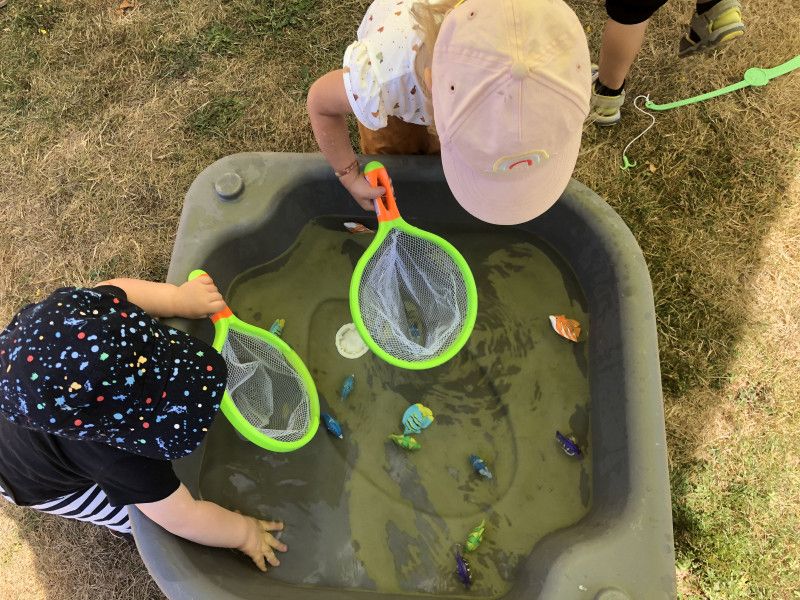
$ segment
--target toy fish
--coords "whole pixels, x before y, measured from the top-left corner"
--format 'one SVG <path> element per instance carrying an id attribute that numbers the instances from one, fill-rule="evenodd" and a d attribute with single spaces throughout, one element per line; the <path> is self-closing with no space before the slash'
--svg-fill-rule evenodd
<path id="1" fill-rule="evenodd" d="M 354 386 L 354 374 L 349 374 L 345 379 L 342 385 L 340 392 L 340 396 L 343 401 L 347 399 L 352 391 Z"/>
<path id="2" fill-rule="evenodd" d="M 415 451 L 421 449 L 421 446 L 414 437 L 403 435 L 392 434 L 387 436 L 398 446 L 407 450 Z"/>
<path id="3" fill-rule="evenodd" d="M 339 439 L 343 439 L 343 433 L 342 428 L 339 422 L 332 416 L 326 413 L 321 413 L 321 418 L 323 419 L 325 426 L 330 433 Z"/>
<path id="4" fill-rule="evenodd" d="M 469 588 L 472 582 L 472 576 L 469 563 L 467 559 L 461 555 L 460 550 L 457 549 L 455 554 L 456 566 L 456 574 L 465 587 Z"/>
<path id="5" fill-rule="evenodd" d="M 493 477 L 492 473 L 488 468 L 485 462 L 478 456 L 473 454 L 468 457 L 473 468 L 478 474 L 487 479 L 492 479 Z"/>
<path id="6" fill-rule="evenodd" d="M 418 434 L 432 423 L 434 419 L 434 415 L 430 409 L 419 403 L 409 407 L 404 413 L 402 419 L 402 423 L 404 427 L 404 436 L 413 433 Z"/>
<path id="7" fill-rule="evenodd" d="M 574 440 L 565 436 L 558 431 L 556 431 L 556 438 L 559 443 L 564 451 L 568 456 L 582 456 L 581 450 L 575 442 Z"/>
<path id="8" fill-rule="evenodd" d="M 416 341 L 420 339 L 421 335 L 419 328 L 416 323 L 410 323 L 409 326 L 409 332 L 412 338 Z"/>
<path id="9" fill-rule="evenodd" d="M 357 222 L 344 222 L 343 224 L 347 231 L 352 234 L 361 233 L 374 233 L 374 231 L 368 228 L 362 224 Z"/>
<path id="10" fill-rule="evenodd" d="M 578 321 L 570 319 L 563 315 L 550 315 L 549 317 L 552 327 L 557 334 L 573 342 L 577 342 L 581 332 L 581 328 Z"/>
<path id="11" fill-rule="evenodd" d="M 276 319 L 270 327 L 269 332 L 279 337 L 281 336 L 285 325 L 285 319 Z"/>
<path id="12" fill-rule="evenodd" d="M 480 524 L 471 531 L 466 540 L 464 548 L 466 552 L 472 552 L 478 548 L 482 540 L 485 528 L 485 519 Z"/>

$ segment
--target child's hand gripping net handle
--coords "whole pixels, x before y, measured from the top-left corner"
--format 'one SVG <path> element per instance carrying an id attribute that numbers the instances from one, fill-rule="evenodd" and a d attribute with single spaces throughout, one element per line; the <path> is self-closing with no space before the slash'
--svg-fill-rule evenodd
<path id="1" fill-rule="evenodd" d="M 211 321 L 216 324 L 220 319 L 227 318 L 233 316 L 231 309 L 228 306 L 226 302 L 224 308 L 216 313 L 210 316 Z M 204 270 L 200 269 L 196 269 L 191 272 L 187 278 L 187 281 L 191 281 L 203 275 L 208 275 Z"/>
<path id="2" fill-rule="evenodd" d="M 364 174 L 371 186 L 374 187 L 383 186 L 386 190 L 385 195 L 374 200 L 378 221 L 381 223 L 388 222 L 401 217 L 396 204 L 392 182 L 385 167 L 379 161 L 373 161 L 365 165 Z"/>

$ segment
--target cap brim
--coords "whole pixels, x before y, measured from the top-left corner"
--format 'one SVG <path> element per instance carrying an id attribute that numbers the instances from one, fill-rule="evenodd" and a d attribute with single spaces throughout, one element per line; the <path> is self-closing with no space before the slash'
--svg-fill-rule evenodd
<path id="1" fill-rule="evenodd" d="M 480 220 L 496 225 L 514 225 L 529 221 L 545 212 L 555 203 L 566 188 L 574 169 L 580 147 L 582 128 L 578 129 L 557 151 L 552 151 L 549 158 L 540 164 L 532 166 L 521 166 L 511 171 L 501 172 L 487 172 L 477 171 L 460 159 L 455 148 L 442 145 L 441 154 L 444 173 L 451 191 L 458 202 L 465 210 Z"/>

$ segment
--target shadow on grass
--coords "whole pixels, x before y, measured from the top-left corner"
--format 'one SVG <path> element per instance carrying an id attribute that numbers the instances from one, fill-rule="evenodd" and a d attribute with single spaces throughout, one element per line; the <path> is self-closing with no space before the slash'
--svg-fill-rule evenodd
<path id="1" fill-rule="evenodd" d="M 740 80 L 745 68 L 776 65 L 791 57 L 777 40 L 791 34 L 791 28 L 765 4 L 746 8 L 747 35 L 718 51 L 681 60 L 674 54 L 691 6 L 669 4 L 658 12 L 649 27 L 644 46 L 628 78 L 621 123 L 614 128 L 587 127 L 575 176 L 605 198 L 629 226 L 645 255 L 653 285 L 665 403 L 670 461 L 674 532 L 677 560 L 693 574 L 704 598 L 777 598 L 793 585 L 777 568 L 776 553 L 797 551 L 782 536 L 771 533 L 767 544 L 763 531 L 780 530 L 779 517 L 770 514 L 770 503 L 761 496 L 779 479 L 766 477 L 759 482 L 725 480 L 736 468 L 736 458 L 723 452 L 726 446 L 742 453 L 740 470 L 758 474 L 770 458 L 746 437 L 754 434 L 766 445 L 781 439 L 780 431 L 748 431 L 748 423 L 721 440 L 712 416 L 738 401 L 727 391 L 740 345 L 753 334 L 751 285 L 761 268 L 764 239 L 790 201 L 787 193 L 797 169 L 800 113 L 796 102 L 800 81 L 796 74 L 774 80 L 768 88 L 752 88 L 689 107 L 654 114 L 656 124 L 626 152 L 639 166 L 626 172 L 620 168 L 623 148 L 651 122 L 631 106 L 637 95 L 649 95 L 655 102 L 666 102 L 717 89 Z M 588 31 L 593 58 L 597 58 L 604 18 L 590 2 L 571 2 Z M 741 394 L 763 398 L 763 382 L 750 382 Z M 720 452 L 716 460 L 705 460 L 707 452 Z M 750 520 L 761 511 L 757 524 Z"/>

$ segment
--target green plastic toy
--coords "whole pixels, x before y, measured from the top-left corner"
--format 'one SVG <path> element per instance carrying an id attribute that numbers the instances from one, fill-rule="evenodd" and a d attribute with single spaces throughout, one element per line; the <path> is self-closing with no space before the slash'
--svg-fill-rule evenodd
<path id="1" fill-rule="evenodd" d="M 766 69 L 755 67 L 746 70 L 742 81 L 736 83 L 717 90 L 686 99 L 664 104 L 657 104 L 649 100 L 645 102 L 646 108 L 658 111 L 665 111 L 703 101 L 741 89 L 752 86 L 765 86 L 770 80 L 800 68 L 800 54 L 776 67 Z"/>
<path id="2" fill-rule="evenodd" d="M 485 520 L 482 520 L 480 524 L 472 530 L 468 536 L 464 546 L 465 552 L 472 552 L 478 548 L 481 543 L 485 529 Z"/>
<path id="3" fill-rule="evenodd" d="M 413 436 L 392 434 L 387 437 L 390 439 L 398 446 L 407 450 L 414 451 L 421 449 L 421 446 Z"/>

